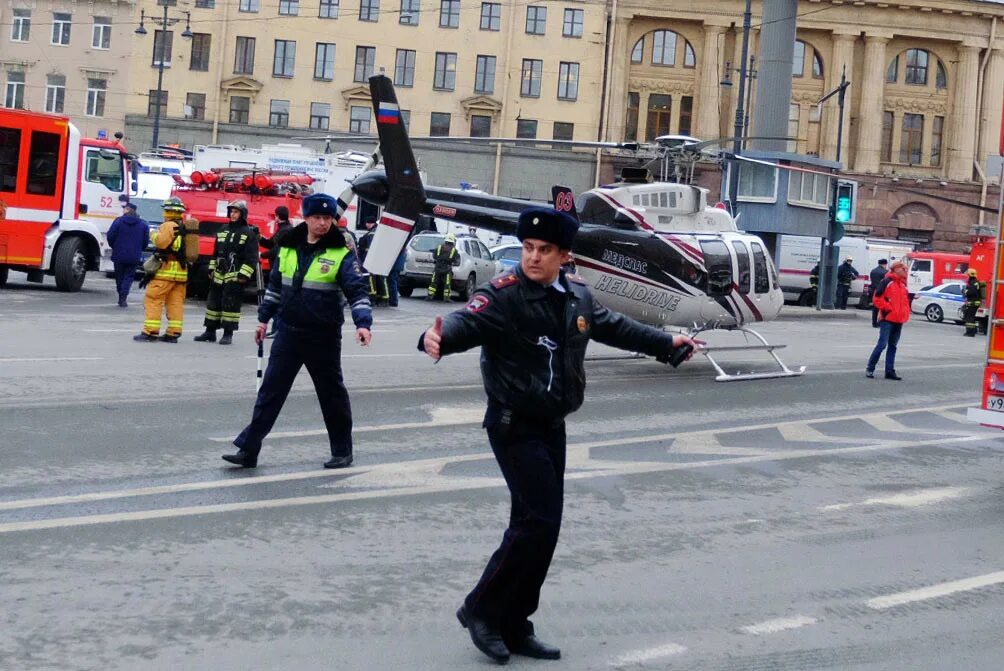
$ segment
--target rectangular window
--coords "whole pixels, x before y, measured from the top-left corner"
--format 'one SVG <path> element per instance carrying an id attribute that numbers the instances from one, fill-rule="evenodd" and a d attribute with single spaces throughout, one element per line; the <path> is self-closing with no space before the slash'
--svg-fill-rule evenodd
<path id="1" fill-rule="evenodd" d="M 295 65 L 296 42 L 291 40 L 275 40 L 275 47 L 273 63 L 273 76 L 278 77 L 292 77 L 294 73 Z"/>
<path id="2" fill-rule="evenodd" d="M 239 0 L 239 11 L 249 13 L 255 13 L 259 12 L 260 8 L 260 0 Z"/>
<path id="3" fill-rule="evenodd" d="M 31 12 L 27 9 L 13 9 L 13 15 L 11 33 L 11 40 L 25 42 L 29 40 L 30 34 L 30 26 L 31 22 L 30 18 Z"/>
<path id="4" fill-rule="evenodd" d="M 905 73 L 905 83 L 913 85 L 927 86 L 928 78 L 929 53 L 921 49 L 908 49 L 907 54 Z"/>
<path id="5" fill-rule="evenodd" d="M 456 66 L 457 53 L 437 52 L 435 62 L 434 89 L 441 90 L 455 90 Z"/>
<path id="6" fill-rule="evenodd" d="M 205 120 L 206 100 L 206 94 L 189 92 L 187 94 L 184 112 L 187 119 L 198 120 Z"/>
<path id="7" fill-rule="evenodd" d="M 254 70 L 255 44 L 255 37 L 249 37 L 237 36 L 236 41 L 235 61 L 234 68 L 234 74 L 253 74 Z"/>
<path id="8" fill-rule="evenodd" d="M 86 116 L 100 117 L 104 116 L 107 83 L 105 79 L 95 78 L 88 78 L 85 112 Z"/>
<path id="9" fill-rule="evenodd" d="M 460 0 L 441 0 L 440 13 L 440 27 L 455 28 L 459 27 L 460 7 Z"/>
<path id="10" fill-rule="evenodd" d="M 918 165 L 922 164 L 922 144 L 924 120 L 923 114 L 904 114 L 903 118 L 900 148 L 900 163 Z"/>
<path id="11" fill-rule="evenodd" d="M 539 97 L 540 93 L 542 74 L 542 60 L 536 59 L 523 59 L 522 63 L 521 86 L 521 95 L 525 97 Z"/>
<path id="12" fill-rule="evenodd" d="M 162 64 L 166 67 L 170 67 L 172 58 L 173 42 L 173 31 L 155 30 L 151 65 L 155 67 Z"/>
<path id="13" fill-rule="evenodd" d="M 420 0 L 400 0 L 400 15 L 399 20 L 400 24 L 418 26 L 420 17 Z"/>
<path id="14" fill-rule="evenodd" d="M 212 34 L 195 33 L 192 37 L 191 42 L 190 70 L 197 71 L 208 71 L 209 67 Z"/>
<path id="15" fill-rule="evenodd" d="M 250 98 L 243 96 L 231 96 L 230 101 L 230 107 L 229 122 L 233 124 L 249 124 Z"/>
<path id="16" fill-rule="evenodd" d="M 477 93 L 490 94 L 494 92 L 494 86 L 496 70 L 496 57 L 487 55 L 478 55 L 476 65 L 476 74 L 474 90 Z"/>
<path id="17" fill-rule="evenodd" d="M 358 46 L 356 49 L 356 53 L 354 73 L 354 81 L 359 82 L 367 82 L 369 77 L 373 74 L 375 65 L 375 57 L 376 47 Z"/>
<path id="18" fill-rule="evenodd" d="M 653 141 L 657 136 L 670 134 L 670 125 L 672 102 L 671 96 L 664 94 L 650 94 L 648 101 L 646 135 L 646 141 Z"/>
<path id="19" fill-rule="evenodd" d="M 48 113 L 64 113 L 65 95 L 66 77 L 62 75 L 47 75 L 46 97 L 45 110 Z"/>
<path id="20" fill-rule="evenodd" d="M 359 21 L 376 22 L 379 20 L 379 0 L 360 0 Z"/>
<path id="21" fill-rule="evenodd" d="M 675 61 L 677 46 L 677 33 L 666 30 L 659 30 L 654 33 L 652 61 L 652 65 L 675 66 Z"/>
<path id="22" fill-rule="evenodd" d="M 825 175 L 806 173 L 791 171 L 789 175 L 788 194 L 788 203 L 824 209 L 828 206 L 830 199 L 830 178 Z"/>
<path id="23" fill-rule="evenodd" d="M 416 56 L 416 51 L 412 50 L 398 49 L 396 53 L 394 83 L 397 86 L 410 87 L 414 85 L 414 80 Z"/>
<path id="24" fill-rule="evenodd" d="M 310 108 L 310 113 L 309 128 L 316 130 L 329 130 L 330 124 L 331 104 L 327 103 L 312 102 Z"/>
<path id="25" fill-rule="evenodd" d="M 881 162 L 892 162 L 892 146 L 894 123 L 894 113 L 891 111 L 885 111 L 883 114 L 883 120 L 881 144 Z"/>
<path id="26" fill-rule="evenodd" d="M 637 92 L 629 92 L 628 97 L 627 112 L 625 126 L 625 141 L 636 141 L 638 136 L 638 127 L 640 104 L 640 94 Z"/>
<path id="27" fill-rule="evenodd" d="M 325 18 L 334 19 L 338 18 L 339 12 L 339 0 L 320 0 L 319 13 L 319 18 Z"/>
<path id="28" fill-rule="evenodd" d="M 776 195 L 777 169 L 767 165 L 744 163 L 740 167 L 738 194 L 740 199 L 749 201 L 776 202 Z"/>
<path id="29" fill-rule="evenodd" d="M 483 2 L 481 8 L 480 29 L 488 31 L 500 31 L 501 9 L 501 3 L 487 2 Z"/>
<path id="30" fill-rule="evenodd" d="M 449 136 L 450 132 L 451 117 L 450 113 L 433 112 L 431 115 L 430 130 L 430 136 Z"/>
<path id="31" fill-rule="evenodd" d="M 581 38 L 583 33 L 584 10 L 580 9 L 564 9 L 563 32 L 563 36 L 568 37 Z"/>
<path id="32" fill-rule="evenodd" d="M 315 48 L 315 54 L 314 79 L 328 81 L 333 81 L 335 73 L 335 61 L 336 45 L 333 43 L 316 43 Z"/>
<path id="33" fill-rule="evenodd" d="M 282 15 L 294 16 L 298 15 L 299 7 L 299 0 L 279 0 L 278 13 Z"/>
<path id="34" fill-rule="evenodd" d="M 537 120 L 527 119 L 519 119 L 517 122 L 517 138 L 528 139 L 535 139 L 537 136 L 537 128 L 538 124 Z"/>
<path id="35" fill-rule="evenodd" d="M 215 8 L 215 0 L 195 0 L 195 8 L 211 9 Z"/>
<path id="36" fill-rule="evenodd" d="M 399 110 L 401 115 L 402 123 L 406 131 L 410 128 L 410 110 L 403 109 Z"/>
<path id="37" fill-rule="evenodd" d="M 491 137 L 491 124 L 492 120 L 491 116 L 483 115 L 471 115 L 470 134 L 471 137 Z"/>
<path id="38" fill-rule="evenodd" d="M 937 116 L 933 118 L 931 149 L 931 154 L 930 165 L 936 167 L 941 165 L 942 157 L 942 149 L 944 126 L 944 116 Z"/>
<path id="39" fill-rule="evenodd" d="M 24 72 L 8 72 L 5 90 L 4 106 L 9 108 L 20 109 L 24 109 L 25 77 Z"/>
<path id="40" fill-rule="evenodd" d="M 564 100 L 577 100 L 579 77 L 579 63 L 561 62 L 559 66 L 559 74 L 557 98 Z"/>
<path id="41" fill-rule="evenodd" d="M 573 140 L 574 132 L 574 124 L 569 122 L 559 122 L 555 121 L 553 125 L 553 140 L 562 140 L 569 141 Z"/>
<path id="42" fill-rule="evenodd" d="M 58 158 L 60 150 L 60 136 L 54 133 L 33 131 L 31 135 L 28 166 L 43 168 L 29 170 L 26 191 L 32 194 L 50 196 L 55 195 L 58 178 L 57 174 Z"/>
<path id="43" fill-rule="evenodd" d="M 111 27 L 111 19 L 107 17 L 95 17 L 92 29 L 92 48 L 105 50 L 110 49 Z"/>
<path id="44" fill-rule="evenodd" d="M 167 110 L 168 91 L 149 90 L 148 95 L 148 107 L 147 116 L 151 118 L 165 118 Z"/>
<path id="45" fill-rule="evenodd" d="M 71 27 L 71 13 L 53 13 L 53 20 L 51 36 L 51 43 L 54 45 L 69 45 L 70 41 Z"/>
<path id="46" fill-rule="evenodd" d="M 287 128 L 289 124 L 289 116 L 290 104 L 288 100 L 271 100 L 270 109 L 269 126 L 277 128 Z"/>
<path id="47" fill-rule="evenodd" d="M 692 127 L 693 107 L 693 96 L 682 96 L 680 102 L 680 107 L 679 134 L 690 136 Z"/>
<path id="48" fill-rule="evenodd" d="M 545 35 L 547 7 L 528 6 L 527 8 L 525 33 L 529 34 L 540 35 Z"/>
<path id="49" fill-rule="evenodd" d="M 350 124 L 349 131 L 353 133 L 359 133 L 366 134 L 370 132 L 371 115 L 372 109 L 367 106 L 352 106 L 350 110 Z"/>
<path id="50" fill-rule="evenodd" d="M 793 138 L 787 141 L 787 151 L 792 153 L 797 151 L 797 145 L 800 127 L 800 105 L 797 103 L 791 103 L 789 106 L 788 137 Z"/>
<path id="51" fill-rule="evenodd" d="M 22 129 L 0 127 L 0 192 L 15 192 L 18 172 Z"/>

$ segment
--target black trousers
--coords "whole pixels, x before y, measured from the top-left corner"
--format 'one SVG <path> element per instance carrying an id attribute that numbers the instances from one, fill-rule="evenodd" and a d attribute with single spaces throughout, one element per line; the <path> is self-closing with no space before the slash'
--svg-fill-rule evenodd
<path id="1" fill-rule="evenodd" d="M 532 626 L 527 619 L 538 607 L 540 591 L 546 577 L 558 539 L 562 516 L 566 442 L 564 420 L 552 422 L 510 416 L 496 403 L 490 400 L 484 423 L 495 456 L 510 492 L 511 506 L 509 525 L 498 548 L 491 557 L 477 585 L 464 601 L 467 611 L 497 627 L 505 634 L 532 632 Z"/>
<path id="2" fill-rule="evenodd" d="M 272 429 L 301 367 L 305 366 L 313 381 L 329 438 L 331 455 L 336 457 L 352 455 L 352 420 L 349 396 L 343 381 L 340 359 L 341 347 L 341 334 L 340 325 L 320 330 L 295 329 L 281 322 L 270 352 L 268 365 L 255 403 L 251 422 L 234 441 L 234 445 L 254 454 L 259 454 L 264 439 Z"/>
<path id="3" fill-rule="evenodd" d="M 210 286 L 207 298 L 205 319 L 204 324 L 207 329 L 218 329 L 222 326 L 225 330 L 232 331 L 238 330 L 243 296 L 243 285 L 235 281 L 222 283 L 213 281 Z"/>
<path id="4" fill-rule="evenodd" d="M 848 300 L 849 290 L 849 285 L 838 284 L 836 287 L 836 296 L 835 305 L 836 309 L 846 309 Z"/>
<path id="5" fill-rule="evenodd" d="M 139 263 L 130 263 L 114 262 L 114 271 L 116 288 L 120 298 L 126 298 L 129 293 L 135 277 L 136 269 Z"/>

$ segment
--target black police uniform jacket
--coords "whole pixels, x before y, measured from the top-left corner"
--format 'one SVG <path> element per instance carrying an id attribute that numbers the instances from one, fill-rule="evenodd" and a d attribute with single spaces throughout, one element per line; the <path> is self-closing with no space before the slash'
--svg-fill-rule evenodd
<path id="1" fill-rule="evenodd" d="M 443 356 L 482 345 L 481 368 L 486 392 L 490 398 L 520 415 L 539 418 L 560 419 L 579 408 L 583 402 L 585 385 L 584 357 L 589 340 L 593 339 L 611 346 L 652 355 L 665 362 L 674 350 L 672 335 L 639 323 L 596 302 L 587 286 L 561 271 L 559 281 L 566 290 L 564 294 L 529 280 L 518 267 L 514 273 L 499 276 L 477 290 L 464 309 L 449 314 L 443 319 L 440 350 Z"/>
<path id="2" fill-rule="evenodd" d="M 341 326 L 344 322 L 344 307 L 349 304 L 353 321 L 357 328 L 371 328 L 373 322 L 368 292 L 368 283 L 362 274 L 354 252 L 345 249 L 347 245 L 340 229 L 334 226 L 314 245 L 307 245 L 307 225 L 303 224 L 290 229 L 279 241 L 279 254 L 284 247 L 296 250 L 296 270 L 290 276 L 284 277 L 281 264 L 277 262 L 271 269 L 264 299 L 258 310 L 258 322 L 266 323 L 279 313 L 285 325 L 302 330 L 323 330 Z M 342 257 L 335 268 L 332 258 L 328 267 L 336 273 L 334 282 L 324 286 L 317 286 L 306 277 L 313 265 L 323 266 L 333 255 L 331 251 Z"/>

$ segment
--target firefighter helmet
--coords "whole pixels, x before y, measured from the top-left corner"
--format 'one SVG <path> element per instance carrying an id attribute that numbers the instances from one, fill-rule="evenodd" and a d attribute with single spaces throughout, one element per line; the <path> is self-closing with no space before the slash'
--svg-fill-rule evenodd
<path id="1" fill-rule="evenodd" d="M 185 213 L 186 211 L 186 207 L 180 198 L 174 197 L 170 197 L 163 202 L 162 207 L 164 211 L 169 211 Z"/>
<path id="2" fill-rule="evenodd" d="M 456 244 L 457 240 L 456 241 L 456 236 L 451 233 L 446 235 L 444 239 L 444 243 L 451 244 Z"/>
<path id="3" fill-rule="evenodd" d="M 246 201 L 242 200 L 235 200 L 227 203 L 227 208 L 228 214 L 230 209 L 236 209 L 241 212 L 242 218 L 247 218 L 248 213 L 248 209 Z"/>

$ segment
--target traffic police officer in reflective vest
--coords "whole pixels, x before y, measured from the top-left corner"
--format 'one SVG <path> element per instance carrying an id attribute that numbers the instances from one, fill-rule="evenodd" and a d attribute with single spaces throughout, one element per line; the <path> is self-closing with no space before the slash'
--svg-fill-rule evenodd
<path id="1" fill-rule="evenodd" d="M 970 268 L 968 271 L 968 280 L 964 290 L 964 296 L 965 300 L 963 308 L 963 316 L 965 328 L 964 335 L 968 337 L 975 337 L 978 329 L 978 324 L 976 316 L 978 310 L 982 304 L 983 292 L 983 285 L 978 279 L 976 269 Z"/>
<path id="2" fill-rule="evenodd" d="M 249 225 L 247 220 L 248 212 L 246 201 L 236 200 L 227 205 L 228 224 L 218 231 L 214 245 L 213 256 L 209 263 L 210 285 L 204 322 L 205 331 L 193 339 L 202 342 L 216 342 L 216 330 L 222 326 L 224 332 L 218 343 L 226 346 L 232 343 L 232 333 L 238 329 L 244 287 L 254 274 L 258 258 L 259 239 L 256 229 Z"/>
<path id="3" fill-rule="evenodd" d="M 251 422 L 233 442 L 239 448 L 237 454 L 223 455 L 224 460 L 243 467 L 255 468 L 263 440 L 272 428 L 300 369 L 305 365 L 314 383 L 330 442 L 331 459 L 323 465 L 327 468 L 343 468 L 353 463 L 352 420 L 349 396 L 343 381 L 340 358 L 344 305 L 348 303 L 356 330 L 356 341 L 363 346 L 370 344 L 372 319 L 367 283 L 361 273 L 354 253 L 348 249 L 340 230 L 333 225 L 337 207 L 335 199 L 325 194 L 315 194 L 304 199 L 302 205 L 305 223 L 290 230 L 279 242 L 278 262 L 271 270 L 265 297 L 259 309 L 255 339 L 258 344 L 265 338 L 268 321 L 277 315 L 281 317 L 262 384 L 254 408 Z"/>
<path id="4" fill-rule="evenodd" d="M 557 543 L 562 515 L 566 441 L 565 417 L 582 405 L 585 387 L 584 356 L 591 338 L 612 346 L 648 354 L 677 364 L 692 355 L 696 343 L 687 336 L 667 334 L 611 311 L 595 301 L 587 285 L 562 271 L 579 224 L 566 213 L 546 208 L 531 208 L 520 213 L 516 234 L 523 244 L 520 266 L 513 273 L 501 275 L 477 290 L 464 309 L 442 316 L 420 337 L 419 348 L 437 360 L 442 356 L 481 346 L 481 370 L 488 401 L 483 426 L 512 497 L 509 527 L 478 582 L 456 614 L 477 648 L 494 660 L 504 664 L 512 653 L 543 659 L 559 659 L 559 649 L 538 639 L 528 618 L 537 610 L 540 592 Z"/>
<path id="5" fill-rule="evenodd" d="M 198 223 L 194 220 L 184 221 L 185 206 L 179 198 L 172 197 L 163 202 L 164 221 L 155 233 L 150 236 L 155 249 L 154 254 L 160 265 L 154 272 L 148 271 L 140 286 L 147 285 L 144 301 L 145 315 L 142 332 L 134 337 L 134 341 L 145 342 L 158 341 L 176 343 L 182 332 L 188 270 L 186 255 L 184 229 L 186 224 L 197 229 Z M 168 324 L 164 334 L 160 336 L 161 318 L 166 308 Z M 149 260 L 143 265 L 148 267 Z"/>

